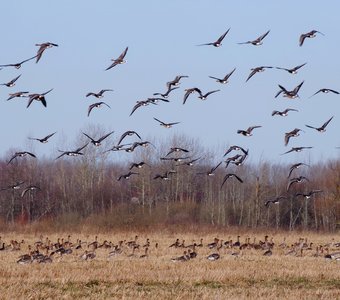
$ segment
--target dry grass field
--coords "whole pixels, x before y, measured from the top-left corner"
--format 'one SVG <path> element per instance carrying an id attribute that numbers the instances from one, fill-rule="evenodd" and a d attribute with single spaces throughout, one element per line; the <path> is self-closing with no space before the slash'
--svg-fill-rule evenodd
<path id="1" fill-rule="evenodd" d="M 340 242 L 339 234 L 295 233 L 270 233 L 268 241 L 274 241 L 271 256 L 264 256 L 265 249 L 254 249 L 251 245 L 244 248 L 225 246 L 224 241 L 232 239 L 234 244 L 239 233 L 242 245 L 248 236 L 252 244 L 256 236 L 256 244 L 264 240 L 265 233 L 238 232 L 191 230 L 177 234 L 168 230 L 163 232 L 151 231 L 149 232 L 137 232 L 139 248 L 134 251 L 125 243 L 134 239 L 136 231 L 98 233 L 98 245 L 103 245 L 104 239 L 116 246 L 122 239 L 121 253 L 108 258 L 108 254 L 113 248 L 87 246 L 95 239 L 95 234 L 71 233 L 69 240 L 73 245 L 65 243 L 65 248 L 71 248 L 73 253 L 61 255 L 57 253 L 52 255 L 52 263 L 41 263 L 35 262 L 24 264 L 17 263 L 19 256 L 29 252 L 28 245 L 34 246 L 35 242 L 48 239 L 54 243 L 60 238 L 67 240 L 68 233 L 56 233 L 40 236 L 40 233 L 22 233 L 6 232 L 1 235 L 1 244 L 9 245 L 11 240 L 24 241 L 19 250 L 12 250 L 10 246 L 0 252 L 0 299 L 246 299 L 340 299 L 340 261 L 325 258 L 326 251 L 315 258 L 316 246 L 322 245 L 332 253 L 340 250 L 334 243 Z M 168 246 L 175 242 L 177 237 L 187 245 L 203 242 L 203 247 L 196 247 L 197 257 L 183 262 L 172 262 L 172 258 L 181 256 L 188 248 Z M 300 238 L 307 238 L 307 244 L 313 242 L 311 247 L 296 246 L 297 251 L 289 255 L 290 245 L 298 242 Z M 220 250 L 207 248 L 207 244 L 213 242 L 215 237 L 223 240 L 223 246 Z M 85 251 L 95 252 L 96 258 L 85 260 L 80 258 Z M 147 237 L 150 241 L 149 254 L 146 258 L 139 258 L 144 252 Z M 220 260 L 210 261 L 205 257 L 212 253 L 220 253 Z M 83 241 L 81 249 L 76 249 L 77 239 Z M 285 238 L 287 246 L 279 246 Z M 45 253 L 41 246 L 40 252 Z M 304 248 L 301 255 L 300 248 Z"/>

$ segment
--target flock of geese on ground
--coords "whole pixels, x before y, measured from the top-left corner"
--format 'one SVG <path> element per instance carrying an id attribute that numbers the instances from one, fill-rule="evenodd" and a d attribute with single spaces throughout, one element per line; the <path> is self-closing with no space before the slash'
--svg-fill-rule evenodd
<path id="1" fill-rule="evenodd" d="M 340 242 L 336 242 L 333 238 L 331 242 L 314 244 L 313 242 L 308 242 L 308 238 L 300 238 L 292 243 L 288 243 L 285 238 L 278 245 L 267 234 L 264 239 L 257 242 L 256 237 L 252 239 L 247 235 L 242 243 L 241 236 L 237 236 L 235 241 L 229 236 L 225 241 L 216 237 L 212 241 L 205 243 L 202 237 L 199 242 L 192 241 L 189 245 L 183 240 L 178 238 L 167 246 L 160 247 L 159 243 L 156 241 L 151 242 L 150 237 L 141 242 L 137 234 L 132 240 L 121 240 L 116 243 L 107 240 L 99 241 L 97 235 L 93 241 L 86 241 L 79 239 L 73 242 L 70 235 L 66 238 L 59 238 L 54 242 L 47 237 L 41 235 L 39 240 L 26 246 L 26 241 L 11 240 L 9 244 L 5 242 L 0 238 L 0 255 L 7 252 L 20 251 L 27 246 L 28 252 L 19 256 L 17 260 L 17 264 L 46 263 L 50 263 L 62 260 L 65 256 L 71 257 L 76 261 L 97 259 L 98 257 L 96 253 L 100 251 L 100 257 L 108 259 L 121 258 L 136 258 L 145 259 L 149 257 L 158 258 L 163 258 L 165 254 L 182 252 L 184 254 L 170 258 L 166 258 L 173 262 L 185 262 L 200 257 L 213 261 L 220 259 L 224 256 L 240 257 L 250 255 L 266 256 L 277 255 L 281 255 L 303 257 L 308 256 L 340 261 Z M 204 255 L 199 255 L 199 252 L 204 252 Z"/>
<path id="2" fill-rule="evenodd" d="M 160 160 L 171 162 L 171 168 L 161 174 L 154 174 L 153 179 L 158 180 L 169 180 L 177 172 L 175 167 L 182 166 L 191 166 L 204 158 L 190 156 L 190 150 L 178 145 L 173 145 L 167 154 L 161 157 Z M 213 176 L 218 168 L 224 163 L 227 169 L 229 165 L 242 166 L 249 154 L 249 150 L 237 145 L 232 145 L 225 152 L 223 156 L 224 161 L 218 162 L 215 166 L 204 171 L 198 171 L 197 175 Z M 149 141 L 143 141 L 140 134 L 133 130 L 128 130 L 121 135 L 117 144 L 102 152 L 121 151 L 131 153 L 137 148 L 152 145 Z M 132 109 L 130 116 L 139 109 L 146 106 L 169 102 L 168 98 L 171 93 L 179 88 L 180 81 L 189 76 L 179 75 L 172 80 L 167 82 L 165 92 L 154 93 L 152 97 L 137 102 Z M 103 141 L 112 135 L 113 131 L 97 138 L 83 132 L 88 140 L 86 144 L 71 150 L 59 150 L 60 154 L 56 157 L 56 161 L 63 157 L 84 155 L 83 150 L 90 144 L 98 148 Z M 34 101 L 38 101 L 47 107 L 46 95 L 54 89 L 50 89 L 42 93 L 31 93 L 27 91 L 21 91 L 9 94 L 8 100 L 20 97 L 28 98 L 27 109 Z M 0 68 L 13 67 L 19 69 L 21 65 L 35 59 L 37 64 L 46 50 L 59 45 L 55 43 L 48 42 L 35 45 L 39 47 L 36 55 L 17 63 L 6 64 L 0 65 Z M 184 105 L 192 95 L 196 94 L 200 100 L 205 100 L 210 96 L 221 91 L 218 89 L 206 92 L 197 87 L 186 88 L 183 98 Z M 290 177 L 294 170 L 307 165 L 301 162 L 292 165 L 289 170 L 286 193 L 294 186 L 302 182 L 309 181 L 308 177 L 302 176 Z M 136 176 L 140 173 L 135 171 L 149 165 L 146 161 L 132 162 L 129 171 L 118 176 L 117 181 L 128 180 L 132 175 Z M 275 98 L 281 95 L 289 99 L 299 98 L 299 92 L 304 83 L 304 80 L 291 90 L 279 85 L 279 90 L 275 96 Z M 125 58 L 128 52 L 128 47 L 116 58 L 112 59 L 110 64 L 105 70 L 107 71 L 126 62 Z M 9 158 L 8 165 L 12 164 L 15 160 L 25 157 L 37 158 L 34 153 L 27 151 L 17 151 Z M 292 138 L 299 136 L 302 128 L 296 128 L 284 134 L 284 143 L 287 147 Z M 243 184 L 243 180 L 236 172 L 227 172 L 221 183 L 221 189 L 228 180 L 236 180 Z M 260 46 L 271 31 L 269 30 L 257 38 L 239 43 Z M 314 37 L 318 34 L 324 35 L 319 31 L 314 30 L 300 35 L 299 45 L 303 46 L 306 40 Z M 249 137 L 253 135 L 253 130 L 263 127 L 257 124 L 244 129 L 237 130 L 237 134 Z M 236 69 L 235 68 L 222 78 L 212 76 L 208 76 L 221 85 L 227 84 Z M 222 46 L 222 42 L 229 32 L 230 28 L 215 41 L 198 45 L 218 47 Z M 270 66 L 260 66 L 252 69 L 249 75 L 246 79 L 246 83 L 258 73 L 274 67 Z M 326 131 L 326 128 L 332 120 L 333 116 L 319 127 L 306 124 L 307 128 L 313 129 L 321 133 Z M 85 97 L 103 98 L 106 93 L 113 89 L 103 89 L 98 92 L 88 92 Z M 292 68 L 275 67 L 290 74 L 295 74 L 307 64 L 305 63 Z M 309 191 L 294 193 L 296 197 L 301 196 L 307 198 L 323 191 L 314 189 Z M 87 114 L 89 117 L 94 108 L 105 106 L 110 107 L 107 103 L 100 101 L 89 105 Z M 273 110 L 272 116 L 287 116 L 289 112 L 298 112 L 293 108 L 288 108 L 282 111 Z M 41 138 L 31 137 L 29 138 L 45 144 L 56 134 L 56 131 Z M 314 147 L 309 146 L 291 147 L 293 148 L 281 154 L 283 155 L 294 152 L 300 152 Z M 181 122 L 166 122 L 154 117 L 153 119 L 165 128 L 169 128 Z M 289 196 L 285 194 L 265 202 L 266 207 L 271 203 L 278 203 Z M 23 198 L 28 192 L 41 189 L 37 185 L 28 185 L 21 194 Z M 328 88 L 321 88 L 311 96 L 321 93 L 326 93 L 340 94 L 336 90 Z M 22 75 L 18 75 L 13 79 L 1 85 L 8 87 L 13 87 Z M 4 190 L 21 188 L 21 181 L 2 188 Z M 133 136 L 139 140 L 132 143 L 122 144 L 123 140 Z M 238 152 L 232 156 L 227 156 L 234 151 Z"/>

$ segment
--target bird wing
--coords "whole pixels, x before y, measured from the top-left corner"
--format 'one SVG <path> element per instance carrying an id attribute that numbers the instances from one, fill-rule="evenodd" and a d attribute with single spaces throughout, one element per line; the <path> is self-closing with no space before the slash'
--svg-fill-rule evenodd
<path id="1" fill-rule="evenodd" d="M 74 152 L 79 152 L 85 148 L 88 144 L 87 142 L 85 145 L 75 150 Z"/>
<path id="2" fill-rule="evenodd" d="M 126 47 L 124 51 L 122 53 L 117 59 L 118 60 L 123 60 L 127 53 L 128 49 L 128 47 Z"/>
<path id="3" fill-rule="evenodd" d="M 165 125 L 165 123 L 154 117 L 153 119 L 157 121 L 163 125 Z"/>
<path id="4" fill-rule="evenodd" d="M 230 27 L 225 33 L 220 36 L 216 42 L 217 43 L 221 43 L 225 37 L 228 33 L 230 29 Z"/>
<path id="5" fill-rule="evenodd" d="M 7 164 L 7 165 L 11 163 L 18 155 L 16 152 L 10 159 Z"/>
<path id="6" fill-rule="evenodd" d="M 268 31 L 256 39 L 256 40 L 261 41 L 269 34 L 270 30 L 268 30 Z"/>
<path id="7" fill-rule="evenodd" d="M 36 158 L 36 157 L 33 153 L 26 151 L 24 152 L 32 157 Z"/>
<path id="8" fill-rule="evenodd" d="M 47 140 L 55 134 L 57 132 L 53 132 L 55 133 L 50 134 L 43 138 L 43 140 Z"/>
<path id="9" fill-rule="evenodd" d="M 111 132 L 101 137 L 98 141 L 99 142 L 103 141 L 105 139 L 113 133 L 114 131 Z"/>
<path id="10" fill-rule="evenodd" d="M 221 90 L 215 90 L 207 92 L 204 96 L 207 97 L 211 94 L 215 93 Z"/>
<path id="11" fill-rule="evenodd" d="M 83 134 L 87 137 L 93 142 L 94 142 L 94 139 L 87 134 L 83 132 Z M 80 151 L 80 150 L 79 149 L 79 151 Z"/>
<path id="12" fill-rule="evenodd" d="M 330 122 L 333 118 L 332 116 L 329 120 L 324 123 L 321 127 L 323 129 L 327 128 L 326 127 Z"/>
<path id="13" fill-rule="evenodd" d="M 306 35 L 305 34 L 301 34 L 299 40 L 299 46 L 301 47 L 303 44 L 306 37 Z"/>
<path id="14" fill-rule="evenodd" d="M 246 80 L 246 82 L 258 72 L 259 71 L 255 68 L 256 69 L 253 69 Z"/>
<path id="15" fill-rule="evenodd" d="M 142 102 L 141 104 L 140 102 L 136 104 L 133 108 L 130 114 L 130 117 L 136 110 L 136 109 L 140 107 L 141 105 L 142 107 Z"/>
<path id="16" fill-rule="evenodd" d="M 305 125 L 306 127 L 314 129 L 319 129 L 317 128 L 309 125 Z"/>
<path id="17" fill-rule="evenodd" d="M 41 94 L 42 95 L 44 96 L 53 90 L 53 88 Z"/>

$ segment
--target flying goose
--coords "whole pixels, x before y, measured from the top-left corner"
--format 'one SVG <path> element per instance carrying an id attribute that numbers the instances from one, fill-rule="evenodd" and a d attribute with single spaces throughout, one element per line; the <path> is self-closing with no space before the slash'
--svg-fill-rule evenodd
<path id="1" fill-rule="evenodd" d="M 170 175 L 178 172 L 174 171 L 175 170 L 169 170 L 171 171 L 167 171 L 163 174 L 157 174 L 153 177 L 154 181 L 156 179 L 166 180 L 170 180 Z"/>
<path id="2" fill-rule="evenodd" d="M 294 170 L 297 169 L 298 169 L 302 166 L 310 166 L 304 163 L 295 163 L 297 164 L 293 164 L 290 168 L 289 173 L 287 178 L 289 178 Z"/>
<path id="3" fill-rule="evenodd" d="M 103 98 L 104 96 L 103 94 L 108 91 L 114 91 L 111 89 L 103 89 L 98 92 L 99 93 L 90 92 L 86 94 L 86 97 L 93 96 L 97 98 Z"/>
<path id="4" fill-rule="evenodd" d="M 185 165 L 189 166 L 193 166 L 195 162 L 201 159 L 201 157 L 195 159 L 191 159 L 190 161 L 185 161 L 179 164 L 176 164 L 176 166 L 181 166 Z"/>
<path id="5" fill-rule="evenodd" d="M 80 147 L 75 150 L 71 151 L 64 151 L 58 150 L 58 151 L 63 153 L 57 157 L 56 160 L 60 158 L 65 155 L 70 156 L 76 156 L 83 155 L 83 153 L 81 152 L 88 144 L 87 142 L 84 146 Z"/>
<path id="6" fill-rule="evenodd" d="M 289 69 L 288 68 L 276 67 L 276 69 L 284 70 L 290 73 L 291 74 L 297 74 L 297 71 L 301 68 L 307 64 L 308 63 L 304 63 L 304 64 L 299 65 Z"/>
<path id="7" fill-rule="evenodd" d="M 245 130 L 237 130 L 237 133 L 240 134 L 244 135 L 245 136 L 252 136 L 252 131 L 257 128 L 261 128 L 263 126 L 252 126 L 247 129 Z"/>
<path id="8" fill-rule="evenodd" d="M 310 98 L 317 94 L 321 92 L 324 93 L 331 93 L 329 92 L 336 94 L 340 94 L 340 92 L 337 91 L 332 89 L 327 88 L 324 88 L 320 89 L 311 96 L 308 98 Z"/>
<path id="9" fill-rule="evenodd" d="M 50 138 L 57 132 L 53 132 L 55 133 L 52 133 L 42 138 L 28 138 L 32 140 L 36 140 L 40 142 L 41 143 L 47 143 L 49 138 Z"/>
<path id="10" fill-rule="evenodd" d="M 137 101 L 131 112 L 129 116 L 130 116 L 140 107 L 149 105 L 150 103 L 156 105 L 156 103 L 146 100 L 144 102 L 144 100 L 142 101 Z"/>
<path id="11" fill-rule="evenodd" d="M 141 136 L 135 131 L 130 130 L 125 132 L 121 135 L 121 136 L 119 140 L 117 145 L 121 145 L 120 144 L 123 140 L 125 137 L 130 136 L 136 135 L 140 140 L 142 140 Z"/>
<path id="12" fill-rule="evenodd" d="M 154 97 L 155 96 L 159 95 L 164 98 L 168 98 L 170 93 L 174 90 L 178 89 L 180 87 L 174 86 L 176 87 L 168 87 L 167 91 L 165 93 L 161 93 L 157 92 L 158 93 L 153 93 Z"/>
<path id="13" fill-rule="evenodd" d="M 263 72 L 266 70 L 264 69 L 274 68 L 270 66 L 262 66 L 258 67 L 252 68 L 250 73 L 246 80 L 246 82 L 257 73 L 259 72 Z"/>
<path id="14" fill-rule="evenodd" d="M 160 126 L 162 126 L 166 128 L 170 128 L 174 125 L 179 124 L 180 122 L 164 123 L 165 122 L 158 120 L 160 119 L 154 118 L 152 118 L 160 123 Z"/>
<path id="15" fill-rule="evenodd" d="M 280 155 L 282 155 L 287 154 L 293 152 L 300 152 L 305 149 L 311 149 L 314 147 L 292 147 L 291 149 L 286 152 Z"/>
<path id="16" fill-rule="evenodd" d="M 21 185 L 25 183 L 24 181 L 20 181 L 16 182 L 16 183 L 6 187 L 2 188 L 0 188 L 0 192 L 1 191 L 10 190 L 8 189 L 16 190 L 21 188 Z"/>
<path id="17" fill-rule="evenodd" d="M 215 166 L 213 167 L 209 170 L 205 172 L 200 172 L 196 174 L 201 175 L 206 175 L 210 177 L 210 176 L 214 176 L 216 174 L 214 173 L 218 167 L 223 163 L 221 162 L 220 162 Z"/>
<path id="18" fill-rule="evenodd" d="M 210 76 L 208 77 L 216 80 L 216 82 L 223 84 L 229 83 L 228 82 L 229 79 L 236 69 L 235 67 L 231 72 L 226 75 L 224 75 L 226 76 L 222 78 L 212 77 L 214 76 Z"/>
<path id="19" fill-rule="evenodd" d="M 229 178 L 233 177 L 237 179 L 240 183 L 243 183 L 243 181 L 240 177 L 233 173 L 230 173 L 226 174 L 221 185 L 221 189 L 225 183 Z"/>
<path id="20" fill-rule="evenodd" d="M 190 95 L 196 92 L 197 93 L 200 95 L 202 95 L 202 93 L 200 89 L 195 87 L 193 88 L 185 89 L 185 94 L 183 99 L 183 103 L 184 105 Z"/>
<path id="21" fill-rule="evenodd" d="M 116 65 L 126 63 L 126 59 L 125 61 L 124 59 L 127 53 L 128 49 L 128 47 L 125 48 L 125 49 L 120 55 L 117 59 L 112 59 L 110 60 L 114 62 L 111 65 L 105 69 L 106 70 L 108 70 L 116 66 Z"/>
<path id="22" fill-rule="evenodd" d="M 307 199 L 310 199 L 312 195 L 323 192 L 322 190 L 312 190 L 307 193 L 296 193 L 295 195 L 296 197 L 301 196 Z"/>
<path id="23" fill-rule="evenodd" d="M 279 204 L 280 201 L 284 199 L 287 199 L 287 197 L 282 195 L 280 196 L 279 196 L 273 199 L 267 200 L 264 205 L 268 208 L 270 203 L 275 204 Z"/>
<path id="24" fill-rule="evenodd" d="M 37 157 L 32 153 L 27 151 L 23 151 L 21 152 L 16 152 L 10 159 L 7 164 L 7 165 L 11 163 L 15 158 L 20 157 L 24 157 L 28 155 L 35 158 Z"/>
<path id="25" fill-rule="evenodd" d="M 20 91 L 18 92 L 9 94 L 9 98 L 7 98 L 7 101 L 17 97 L 27 97 L 26 93 L 27 94 L 30 92 L 26 91 Z"/>
<path id="26" fill-rule="evenodd" d="M 43 53 L 47 48 L 58 47 L 58 45 L 54 43 L 49 42 L 45 42 L 47 43 L 37 44 L 35 45 L 40 47 L 39 48 L 37 52 L 36 59 L 36 63 L 38 63 L 38 62 L 41 58 Z"/>
<path id="27" fill-rule="evenodd" d="M 172 147 L 171 146 L 170 151 L 165 155 L 168 156 L 173 153 L 175 152 L 179 153 L 177 152 L 183 152 L 187 153 L 190 151 L 180 147 Z"/>
<path id="28" fill-rule="evenodd" d="M 19 75 L 13 79 L 6 83 L 4 83 L 0 84 L 1 85 L 3 85 L 7 87 L 11 87 L 15 86 L 15 82 L 21 77 L 21 74 Z"/>
<path id="29" fill-rule="evenodd" d="M 177 162 L 183 162 L 181 161 L 191 158 L 188 156 L 186 157 L 160 157 L 160 160 L 165 160 Z"/>
<path id="30" fill-rule="evenodd" d="M 277 115 L 285 117 L 286 116 L 287 116 L 289 111 L 294 111 L 298 112 L 298 110 L 296 109 L 288 108 L 282 111 L 280 111 L 274 110 L 271 115 L 273 116 Z"/>
<path id="31" fill-rule="evenodd" d="M 296 128 L 295 129 L 289 132 L 285 133 L 285 139 L 284 137 L 285 146 L 287 146 L 291 137 L 295 137 L 299 136 L 299 132 L 303 130 L 300 130 L 302 129 Z"/>
<path id="32" fill-rule="evenodd" d="M 299 44 L 300 48 L 303 44 L 306 38 L 313 38 L 317 35 L 315 34 L 318 33 L 322 35 L 325 35 L 319 31 L 315 30 L 313 30 L 311 31 L 300 35 L 299 42 Z"/>
<path id="33" fill-rule="evenodd" d="M 172 86 L 178 86 L 180 84 L 180 80 L 183 78 L 187 78 L 190 76 L 182 75 L 177 75 L 174 80 L 167 82 L 166 84 L 169 90 Z"/>
<path id="34" fill-rule="evenodd" d="M 270 30 L 268 30 L 268 31 L 260 36 L 254 40 L 245 42 L 237 43 L 240 44 L 251 44 L 257 46 L 262 45 L 263 43 L 263 39 L 269 34 Z"/>
<path id="35" fill-rule="evenodd" d="M 235 145 L 233 145 L 228 148 L 230 149 L 227 149 L 224 155 L 225 156 L 230 153 L 230 152 L 234 150 L 239 151 L 239 150 L 243 152 L 244 154 L 248 154 L 248 151 L 247 151 L 243 148 L 241 146 Z"/>
<path id="36" fill-rule="evenodd" d="M 88 112 L 87 116 L 89 116 L 94 107 L 95 108 L 98 108 L 102 106 L 103 105 L 105 105 L 109 108 L 111 108 L 109 105 L 104 102 L 96 102 L 98 103 L 91 104 L 88 108 Z"/>
<path id="37" fill-rule="evenodd" d="M 283 94 L 283 96 L 288 98 L 293 99 L 299 97 L 298 93 L 300 89 L 304 82 L 303 80 L 302 82 L 291 91 L 289 91 L 282 86 L 283 85 L 278 85 L 280 89 L 280 90 L 275 96 L 276 99 L 282 92 Z"/>
<path id="38" fill-rule="evenodd" d="M 226 32 L 221 35 L 216 41 L 208 43 L 206 43 L 198 45 L 198 46 L 211 45 L 215 47 L 220 47 L 222 44 L 222 42 L 225 37 L 228 33 L 230 29 L 230 27 Z"/>
<path id="39" fill-rule="evenodd" d="M 201 93 L 198 97 L 199 99 L 204 100 L 211 94 L 221 91 L 219 90 L 213 90 L 206 93 L 207 94 L 203 94 Z"/>
<path id="40" fill-rule="evenodd" d="M 39 187 L 35 185 L 31 185 L 27 187 L 22 191 L 21 196 L 22 197 L 24 197 L 26 193 L 30 192 L 31 191 L 38 190 L 36 191 L 41 191 L 40 187 Z"/>
<path id="41" fill-rule="evenodd" d="M 116 179 L 119 181 L 122 179 L 127 179 L 125 180 L 129 179 L 132 175 L 139 175 L 139 173 L 130 171 L 131 172 L 129 172 L 126 174 L 121 175 Z"/>
<path id="42" fill-rule="evenodd" d="M 28 101 L 27 108 L 31 105 L 34 100 L 39 101 L 43 104 L 43 106 L 47 107 L 47 103 L 45 97 L 46 93 L 47 94 L 53 90 L 53 88 L 41 94 L 36 93 L 32 94 L 29 94 L 28 97 L 29 98 Z"/>
<path id="43" fill-rule="evenodd" d="M 87 134 L 83 132 L 84 135 L 90 139 L 92 144 L 95 146 L 100 146 L 102 141 L 112 134 L 114 131 L 111 132 L 101 137 L 97 140 L 94 139 Z"/>
<path id="44" fill-rule="evenodd" d="M 290 188 L 293 184 L 297 183 L 300 183 L 305 180 L 305 181 L 309 181 L 309 179 L 304 176 L 300 176 L 295 178 L 290 179 L 290 180 L 287 186 L 287 190 L 288 192 Z"/>
<path id="45" fill-rule="evenodd" d="M 32 57 L 27 59 L 26 59 L 18 63 L 9 64 L 1 65 L 0 66 L 1 67 L 15 67 L 17 69 L 21 68 L 22 64 L 31 60 L 37 57 L 35 56 Z"/>
<path id="46" fill-rule="evenodd" d="M 149 166 L 146 162 L 142 161 L 138 163 L 131 163 L 130 168 L 129 166 L 129 170 L 132 170 L 134 168 L 141 169 L 144 165 Z"/>
<path id="47" fill-rule="evenodd" d="M 305 125 L 306 127 L 314 129 L 321 133 L 326 131 L 326 128 L 327 126 L 333 118 L 333 116 L 328 120 L 320 127 L 314 127 L 309 125 Z"/>

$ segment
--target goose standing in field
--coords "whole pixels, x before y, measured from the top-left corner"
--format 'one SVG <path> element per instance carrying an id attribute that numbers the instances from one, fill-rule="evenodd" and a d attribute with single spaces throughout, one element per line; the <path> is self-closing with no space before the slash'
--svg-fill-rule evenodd
<path id="1" fill-rule="evenodd" d="M 35 45 L 40 47 L 39 48 L 37 52 L 36 59 L 36 63 L 38 63 L 41 58 L 43 53 L 46 49 L 54 47 L 58 47 L 58 45 L 54 43 L 49 42 L 45 42 L 47 43 L 37 44 Z"/>
<path id="2" fill-rule="evenodd" d="M 270 30 L 268 30 L 268 31 L 260 36 L 254 40 L 252 40 L 244 42 L 238 43 L 239 44 L 251 44 L 257 46 L 262 45 L 263 43 L 263 39 L 269 34 Z"/>
<path id="3" fill-rule="evenodd" d="M 190 256 L 187 253 L 187 251 L 184 251 L 183 255 L 178 257 L 176 257 L 171 259 L 172 262 L 185 262 L 189 260 L 190 260 Z"/>
<path id="4" fill-rule="evenodd" d="M 128 49 L 128 47 L 125 48 L 125 49 L 120 55 L 117 59 L 112 59 L 110 60 L 114 62 L 111 65 L 105 69 L 106 70 L 108 70 L 116 66 L 116 65 L 126 63 L 126 60 L 124 59 L 127 53 Z"/>
<path id="5" fill-rule="evenodd" d="M 313 30 L 311 31 L 300 35 L 299 40 L 299 46 L 301 47 L 303 45 L 306 38 L 312 38 L 316 37 L 316 33 L 318 33 L 322 35 L 325 35 L 319 31 L 315 30 Z"/>
<path id="6" fill-rule="evenodd" d="M 198 45 L 199 46 L 212 45 L 210 46 L 218 47 L 222 46 L 222 42 L 223 40 L 230 30 L 230 27 L 226 32 L 221 35 L 216 41 L 202 44 Z"/>
<path id="7" fill-rule="evenodd" d="M 213 254 L 208 255 L 206 258 L 211 261 L 215 261 L 219 259 L 220 259 L 220 254 L 216 253 L 211 253 Z"/>
<path id="8" fill-rule="evenodd" d="M 91 260 L 95 258 L 96 257 L 96 253 L 94 251 L 90 251 L 86 250 L 85 251 L 80 257 L 81 260 Z"/>

